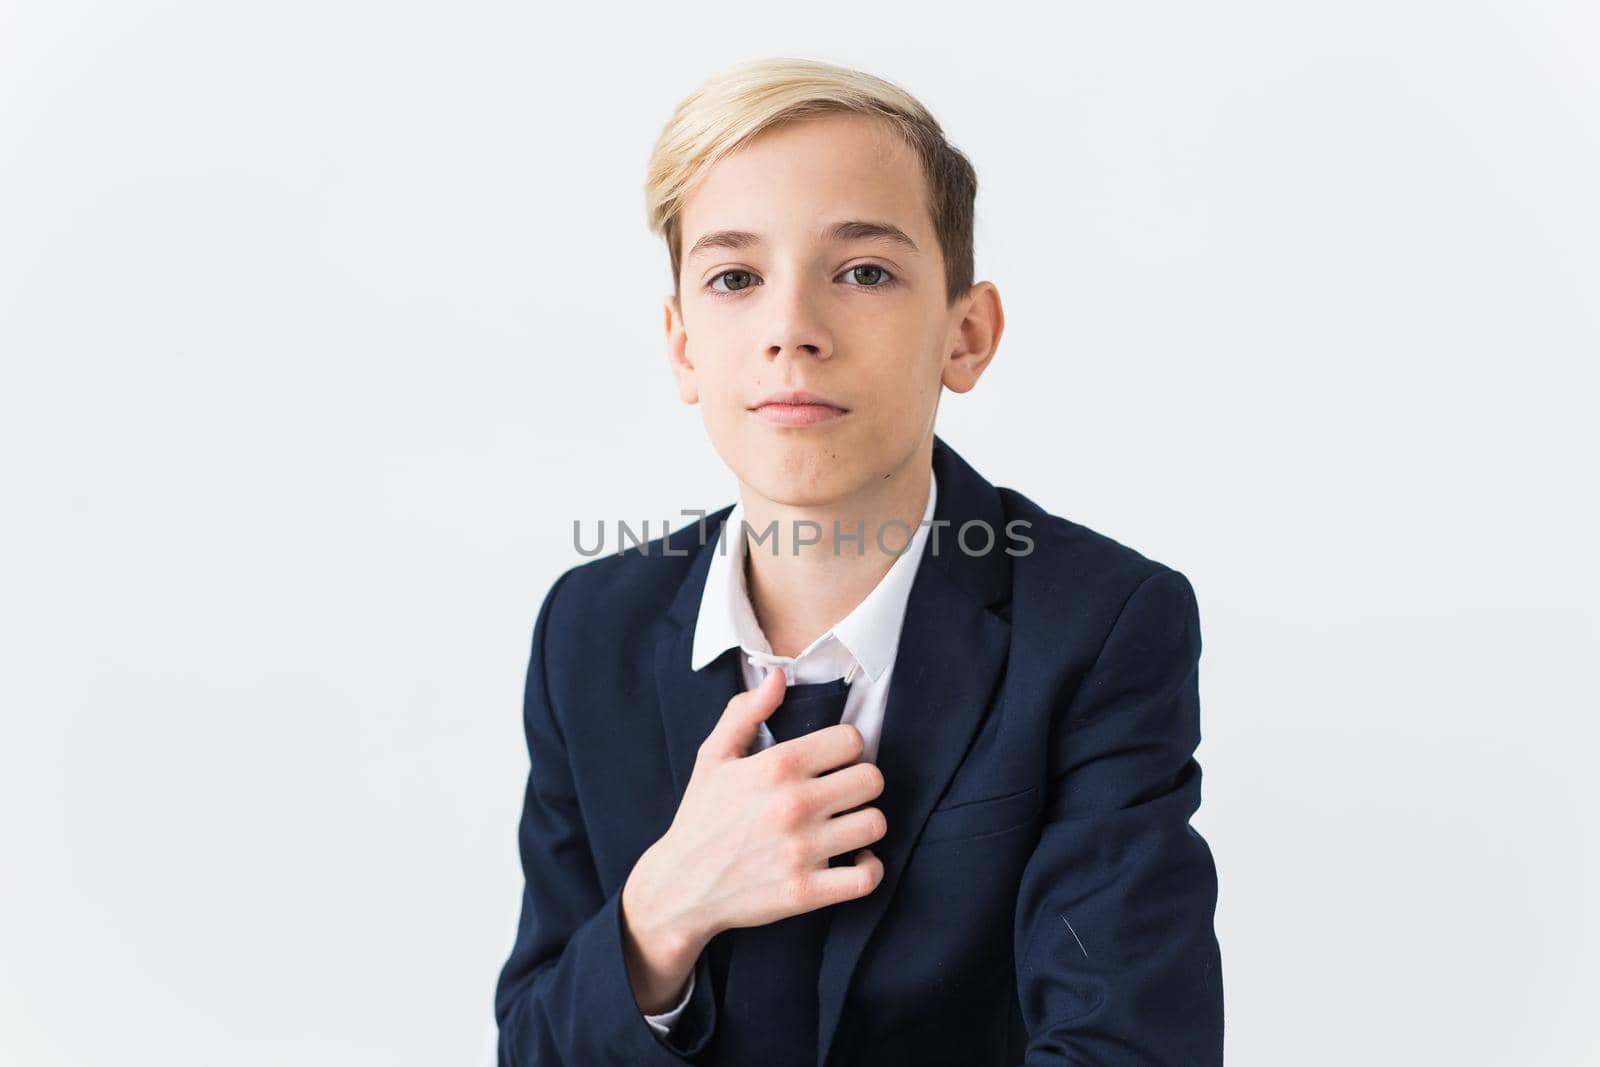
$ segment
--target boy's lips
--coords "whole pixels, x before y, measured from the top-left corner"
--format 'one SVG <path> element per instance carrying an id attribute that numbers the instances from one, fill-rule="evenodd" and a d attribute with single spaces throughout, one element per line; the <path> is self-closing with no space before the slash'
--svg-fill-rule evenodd
<path id="1" fill-rule="evenodd" d="M 773 393 L 750 409 L 755 415 L 771 423 L 790 426 L 806 426 L 834 420 L 847 414 L 849 409 L 818 394 L 802 390 L 793 390 Z"/>

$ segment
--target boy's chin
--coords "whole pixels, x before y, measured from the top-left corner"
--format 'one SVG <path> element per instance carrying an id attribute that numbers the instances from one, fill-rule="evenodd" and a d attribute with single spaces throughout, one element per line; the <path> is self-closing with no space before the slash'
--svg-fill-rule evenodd
<path id="1" fill-rule="evenodd" d="M 748 457 L 737 472 L 744 483 L 768 500 L 789 507 L 822 507 L 850 497 L 860 487 L 857 462 L 840 457 L 837 449 L 816 448 L 816 455 L 791 446 L 775 453 L 768 451 L 759 456 Z"/>
<path id="2" fill-rule="evenodd" d="M 713 434 L 716 450 L 742 483 L 770 501 L 792 507 L 820 507 L 858 494 L 874 465 L 872 451 L 883 446 L 882 435 L 860 433 L 864 424 L 847 417 L 834 424 L 813 426 L 800 431 L 754 421 L 712 427 L 726 432 Z"/>

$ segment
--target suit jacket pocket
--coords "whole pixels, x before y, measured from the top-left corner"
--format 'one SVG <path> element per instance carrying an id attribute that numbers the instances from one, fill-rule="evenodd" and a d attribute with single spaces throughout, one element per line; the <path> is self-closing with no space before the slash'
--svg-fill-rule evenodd
<path id="1" fill-rule="evenodd" d="M 1016 792 L 936 807 L 929 813 L 919 844 L 971 838 L 1014 828 L 1027 823 L 1036 812 L 1038 790 L 1035 785 Z"/>

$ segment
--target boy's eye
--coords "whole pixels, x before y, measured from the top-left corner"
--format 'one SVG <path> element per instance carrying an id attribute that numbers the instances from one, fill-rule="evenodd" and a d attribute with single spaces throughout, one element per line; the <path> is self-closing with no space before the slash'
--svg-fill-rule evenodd
<path id="1" fill-rule="evenodd" d="M 873 264 L 861 264 L 849 269 L 845 273 L 852 276 L 865 287 L 880 287 L 882 278 L 887 276 L 888 272 L 880 266 Z M 866 272 L 873 280 L 864 283 L 861 278 L 862 272 Z"/>
<path id="2" fill-rule="evenodd" d="M 892 283 L 893 276 L 887 269 L 875 264 L 867 263 L 848 268 L 840 277 L 851 277 L 855 279 L 851 286 L 861 288 L 885 288 Z M 755 284 L 753 272 L 741 269 L 730 269 L 713 276 L 707 284 L 707 289 L 716 295 L 728 295 L 742 290 Z M 727 279 L 727 288 L 718 287 L 717 281 Z"/>
<path id="3" fill-rule="evenodd" d="M 750 285 L 750 272 L 742 270 L 730 270 L 722 272 L 711 279 L 711 286 L 714 291 L 723 292 L 740 290 Z M 733 279 L 743 279 L 739 284 L 731 284 L 728 290 L 718 290 L 715 285 L 716 280 L 724 278 Z"/>

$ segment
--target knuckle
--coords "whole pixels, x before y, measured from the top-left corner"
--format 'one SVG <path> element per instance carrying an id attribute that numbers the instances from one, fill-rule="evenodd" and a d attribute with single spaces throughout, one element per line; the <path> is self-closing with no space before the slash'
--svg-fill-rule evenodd
<path id="1" fill-rule="evenodd" d="M 803 871 L 790 874 L 783 880 L 781 892 L 785 910 L 794 911 L 801 909 L 807 904 L 809 892 L 809 879 L 807 874 Z"/>
<path id="2" fill-rule="evenodd" d="M 790 748 L 785 748 L 780 750 L 772 750 L 773 759 L 769 761 L 769 778 L 774 783 L 795 777 L 799 774 L 801 763 L 799 755 Z"/>
<path id="3" fill-rule="evenodd" d="M 773 810 L 780 827 L 791 828 L 801 825 L 807 812 L 807 804 L 805 799 L 798 791 L 790 790 L 779 795 L 773 802 Z"/>

